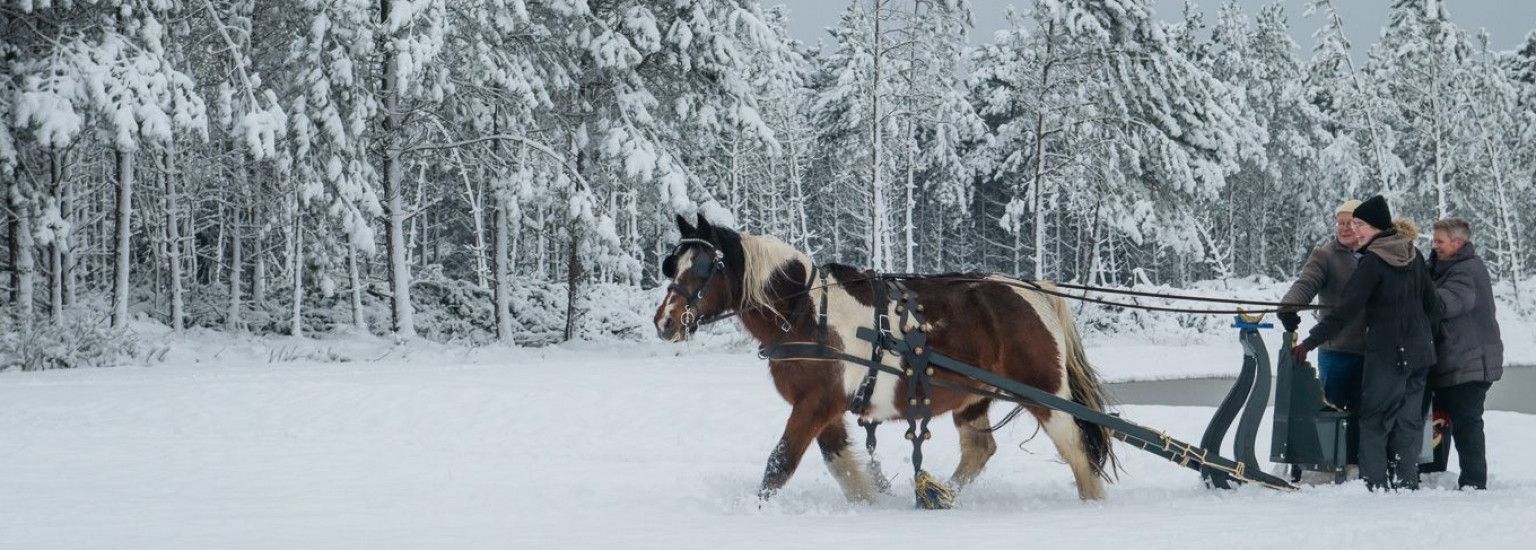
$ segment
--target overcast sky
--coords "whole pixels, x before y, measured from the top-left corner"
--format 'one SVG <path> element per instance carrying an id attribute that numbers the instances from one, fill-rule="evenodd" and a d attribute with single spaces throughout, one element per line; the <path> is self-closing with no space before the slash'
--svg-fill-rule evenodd
<path id="1" fill-rule="evenodd" d="M 1488 30 L 1495 49 L 1514 49 L 1536 26 L 1536 0 L 1443 0 L 1451 19 L 1475 38 L 1480 29 Z M 838 17 L 850 2 L 871 0 L 763 0 L 763 6 L 785 5 L 790 8 L 790 24 L 793 35 L 809 45 L 826 37 L 825 28 L 836 24 Z M 1336 2 L 1357 57 L 1376 42 L 1386 18 L 1389 0 L 1343 0 Z M 973 43 L 989 42 L 993 33 L 1006 25 L 1003 16 L 1006 6 L 1013 5 L 1022 13 L 1033 3 L 1028 0 L 970 0 L 976 23 L 969 40 Z M 1284 5 L 1291 24 L 1291 34 L 1303 51 L 1303 58 L 1309 56 L 1313 41 L 1310 35 L 1321 25 L 1317 17 L 1302 18 L 1309 0 L 1278 0 Z M 1153 0 L 1154 16 L 1166 20 L 1181 18 L 1183 0 Z M 1207 0 L 1195 2 L 1207 15 L 1207 24 L 1214 24 L 1216 9 L 1228 0 Z M 1237 0 L 1251 17 L 1263 6 L 1276 0 Z"/>

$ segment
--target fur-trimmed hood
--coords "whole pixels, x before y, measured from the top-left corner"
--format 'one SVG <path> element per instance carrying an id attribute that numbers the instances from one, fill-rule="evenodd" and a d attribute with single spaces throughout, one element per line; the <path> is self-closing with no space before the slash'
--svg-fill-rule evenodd
<path id="1" fill-rule="evenodd" d="M 1381 258 L 1387 264 L 1396 268 L 1403 268 L 1409 265 L 1417 252 L 1414 245 L 1419 233 L 1415 224 L 1409 220 L 1400 218 L 1395 220 L 1393 229 L 1380 233 L 1365 246 L 1365 250 L 1370 252 Z"/>

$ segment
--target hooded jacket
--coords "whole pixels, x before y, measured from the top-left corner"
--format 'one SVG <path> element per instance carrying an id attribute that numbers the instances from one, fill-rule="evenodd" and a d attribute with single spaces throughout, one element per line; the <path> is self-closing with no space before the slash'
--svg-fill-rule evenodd
<path id="1" fill-rule="evenodd" d="M 1429 386 L 1439 388 L 1470 382 L 1491 382 L 1499 380 L 1503 373 L 1503 347 L 1492 292 L 1490 275 L 1484 262 L 1476 253 L 1474 245 L 1468 242 L 1457 253 L 1447 258 L 1432 257 L 1429 264 L 1439 297 L 1444 305 L 1442 329 L 1437 336 L 1438 361 L 1430 373 Z"/>
<path id="2" fill-rule="evenodd" d="M 1436 357 L 1431 327 L 1440 317 L 1442 307 L 1423 257 L 1413 245 L 1418 231 L 1409 223 L 1400 222 L 1393 228 L 1378 234 L 1358 251 L 1361 255 L 1357 268 L 1345 287 L 1344 300 L 1328 311 L 1302 343 L 1311 349 L 1335 337 L 1355 318 L 1363 316 L 1366 324 L 1365 357 L 1367 369 L 1390 365 L 1403 374 L 1434 364 Z"/>

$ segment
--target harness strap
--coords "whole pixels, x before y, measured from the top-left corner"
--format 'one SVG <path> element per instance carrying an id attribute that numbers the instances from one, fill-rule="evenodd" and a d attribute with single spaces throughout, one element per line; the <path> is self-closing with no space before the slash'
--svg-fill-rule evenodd
<path id="1" fill-rule="evenodd" d="M 890 334 L 890 327 L 887 312 L 889 304 L 889 298 L 887 290 L 887 281 L 877 277 L 871 284 L 874 297 L 873 310 L 874 321 L 872 325 L 883 334 Z M 850 398 L 848 404 L 848 411 L 856 415 L 862 415 L 868 407 L 879 371 L 869 367 L 854 393 Z M 885 348 L 879 341 L 871 341 L 871 356 L 869 362 L 873 364 L 882 364 Z"/>
<path id="2" fill-rule="evenodd" d="M 825 346 L 827 340 L 828 320 L 828 301 L 829 286 L 827 283 L 827 274 L 826 270 L 820 270 L 818 282 L 821 290 L 821 300 L 819 306 L 819 312 L 815 332 L 817 344 Z"/>

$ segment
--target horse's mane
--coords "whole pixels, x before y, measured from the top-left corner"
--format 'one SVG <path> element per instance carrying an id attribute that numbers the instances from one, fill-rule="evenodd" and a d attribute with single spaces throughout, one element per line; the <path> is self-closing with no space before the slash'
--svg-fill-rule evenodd
<path id="1" fill-rule="evenodd" d="M 744 260 L 741 309 L 756 308 L 778 313 L 773 306 L 773 297 L 768 295 L 768 290 L 774 276 L 797 262 L 804 267 L 802 271 L 808 275 L 811 262 L 810 257 L 774 236 L 741 234 L 740 239 Z"/>

